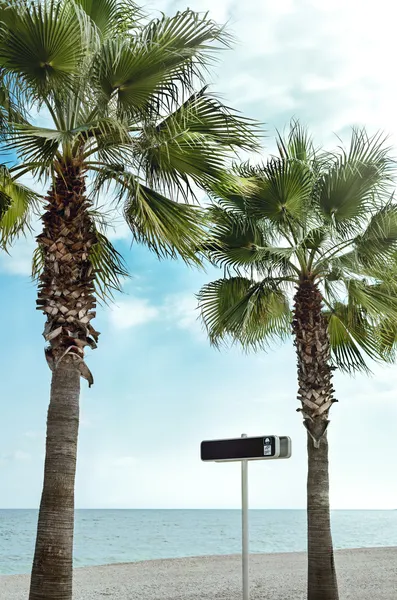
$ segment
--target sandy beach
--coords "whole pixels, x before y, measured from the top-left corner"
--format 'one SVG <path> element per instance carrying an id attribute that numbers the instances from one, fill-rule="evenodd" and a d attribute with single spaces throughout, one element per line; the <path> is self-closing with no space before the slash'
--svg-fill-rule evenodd
<path id="1" fill-rule="evenodd" d="M 76 569 L 75 574 L 74 600 L 163 600 L 241 600 L 241 558 L 237 555 L 149 561 L 145 562 L 109 565 Z M 339 578 L 340 600 L 395 600 L 397 585 L 397 547 L 336 551 L 336 564 Z M 305 600 L 306 558 L 304 553 L 252 555 L 250 560 L 251 600 Z M 26 600 L 29 581 L 28 575 L 0 576 L 0 600 Z"/>

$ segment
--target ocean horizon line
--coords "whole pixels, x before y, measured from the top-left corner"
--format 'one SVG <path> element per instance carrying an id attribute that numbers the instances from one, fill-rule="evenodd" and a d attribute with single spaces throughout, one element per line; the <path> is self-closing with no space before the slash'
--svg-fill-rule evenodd
<path id="1" fill-rule="evenodd" d="M 120 507 L 76 507 L 74 511 L 86 511 L 90 510 L 111 511 L 240 511 L 241 507 L 187 507 Z M 367 512 L 386 511 L 395 511 L 397 508 L 331 508 L 331 511 L 363 511 Z M 268 508 L 249 507 L 249 511 L 306 511 L 306 508 L 278 508 L 274 507 Z M 0 507 L 0 511 L 27 511 L 38 511 L 38 507 Z"/>

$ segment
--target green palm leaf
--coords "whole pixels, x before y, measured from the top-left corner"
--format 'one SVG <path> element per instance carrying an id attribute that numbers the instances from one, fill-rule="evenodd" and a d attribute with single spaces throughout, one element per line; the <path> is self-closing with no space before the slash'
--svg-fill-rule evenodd
<path id="1" fill-rule="evenodd" d="M 211 343 L 217 346 L 229 338 L 233 341 L 239 341 L 245 349 L 267 346 L 274 339 L 282 339 L 290 334 L 291 328 L 291 315 L 287 299 L 282 290 L 273 285 L 261 282 L 257 283 L 243 277 L 233 277 L 226 279 L 221 279 L 208 284 L 202 288 L 198 296 L 199 306 Z"/>
<path id="2" fill-rule="evenodd" d="M 153 20 L 135 37 L 116 36 L 103 44 L 96 57 L 93 77 L 107 102 L 116 96 L 119 109 L 134 117 L 138 114 L 158 113 L 160 107 L 170 108 L 180 97 L 180 85 L 185 90 L 192 91 L 195 78 L 202 78 L 210 43 L 222 39 L 222 30 L 212 21 L 187 9 L 171 18 L 165 16 L 158 20 Z"/>
<path id="3" fill-rule="evenodd" d="M 124 212 L 126 220 L 132 232 L 133 238 L 140 242 L 144 243 L 159 256 L 168 256 L 174 258 L 179 254 L 187 263 L 201 264 L 196 250 L 203 244 L 205 233 L 202 227 L 202 211 L 196 206 L 176 202 L 141 184 L 135 184 L 133 193 L 127 201 Z"/>
<path id="4" fill-rule="evenodd" d="M 12 123 L 24 123 L 26 116 L 26 110 L 24 107 L 22 97 L 22 92 L 17 83 L 12 77 L 8 77 L 0 72 L 0 138 L 5 137 L 12 129 Z"/>
<path id="5" fill-rule="evenodd" d="M 225 164 L 234 148 L 251 149 L 257 148 L 255 133 L 256 126 L 252 121 L 243 118 L 221 104 L 204 90 L 191 96 L 183 105 L 158 124 L 146 126 L 137 142 L 140 150 L 145 176 L 151 185 L 166 186 L 171 192 L 176 190 L 185 195 L 191 190 L 189 180 L 197 184 L 215 182 L 222 177 Z"/>
<path id="6" fill-rule="evenodd" d="M 304 218 L 311 198 L 312 186 L 312 177 L 311 172 L 307 165 L 299 161 L 290 160 L 271 159 L 263 168 L 257 182 L 259 190 L 246 201 L 250 212 L 259 218 L 266 218 L 275 222 L 298 221 Z"/>
<path id="7" fill-rule="evenodd" d="M 96 295 L 104 302 L 112 299 L 114 292 L 122 291 L 122 284 L 124 279 L 128 277 L 128 271 L 123 258 L 104 234 L 97 230 L 96 235 L 97 242 L 92 247 L 90 257 L 91 264 L 93 265 L 95 274 L 95 287 Z"/>
<path id="8" fill-rule="evenodd" d="M 32 125 L 15 124 L 12 131 L 8 137 L 8 142 L 6 146 L 9 150 L 13 150 L 17 153 L 18 157 L 26 163 L 35 163 L 40 165 L 40 174 L 53 164 L 54 160 L 58 154 L 58 150 L 61 144 L 70 140 L 71 136 L 66 132 L 60 131 L 53 129 L 36 127 Z"/>
<path id="9" fill-rule="evenodd" d="M 176 110 L 165 119 L 156 125 L 156 130 L 159 134 L 164 133 L 173 138 L 183 132 L 188 131 L 192 134 L 201 134 L 212 140 L 216 144 L 233 147 L 237 147 L 247 150 L 259 150 L 257 135 L 259 131 L 257 124 L 252 120 L 244 117 L 222 104 L 206 90 L 209 88 L 205 86 L 198 92 L 192 95 Z"/>
<path id="10" fill-rule="evenodd" d="M 12 21 L 12 27 L 7 27 L 0 45 L 0 60 L 5 71 L 17 74 L 33 92 L 38 94 L 42 98 L 51 90 L 71 85 L 72 77 L 78 73 L 89 46 L 93 44 L 93 32 L 86 14 L 77 6 L 73 0 L 41 0 L 30 4 L 11 0 L 10 7 L 14 9 L 3 14 L 9 14 Z"/>
<path id="11" fill-rule="evenodd" d="M 0 246 L 4 248 L 11 244 L 19 233 L 29 227 L 30 222 L 33 212 L 38 209 L 39 195 L 35 192 L 14 179 L 6 167 L 3 164 L 0 168 Z"/>
<path id="12" fill-rule="evenodd" d="M 225 268 L 233 268 L 237 271 L 250 269 L 255 269 L 259 275 L 266 276 L 270 273 L 274 275 L 277 270 L 287 278 L 296 274 L 293 266 L 290 260 L 294 253 L 295 248 L 283 248 L 270 245 L 271 236 L 267 230 L 250 218 L 242 219 L 239 213 L 235 214 L 226 211 L 215 205 L 208 210 L 208 220 L 214 224 L 206 245 L 206 252 L 212 263 Z"/>
<path id="13" fill-rule="evenodd" d="M 355 246 L 359 258 L 367 264 L 381 261 L 395 253 L 397 249 L 397 206 L 393 204 L 389 204 L 373 215 L 366 229 L 357 239 Z"/>
<path id="14" fill-rule="evenodd" d="M 210 182 L 206 191 L 225 212 L 242 217 L 246 221 L 249 217 L 249 212 L 247 204 L 247 199 L 258 192 L 258 183 L 255 177 L 251 177 L 240 176 L 240 170 L 236 164 L 233 172 L 225 172 L 219 179 L 214 182 Z"/>
<path id="15" fill-rule="evenodd" d="M 320 208 L 325 216 L 333 222 L 340 231 L 350 231 L 361 224 L 376 204 L 376 199 L 382 196 L 390 181 L 393 171 L 394 165 L 389 155 L 389 148 L 385 147 L 384 139 L 379 135 L 368 137 L 364 130 L 354 129 L 352 136 L 350 149 L 348 152 L 342 149 L 332 157 L 331 155 L 319 183 L 317 200 Z"/>
<path id="16" fill-rule="evenodd" d="M 197 206 L 176 202 L 143 184 L 132 174 L 119 169 L 108 169 L 100 169 L 94 187 L 94 194 L 98 194 L 102 190 L 114 184 L 118 202 L 123 202 L 125 219 L 131 230 L 133 239 L 148 246 L 159 258 L 167 257 L 176 258 L 179 254 L 187 263 L 202 264 L 196 251 L 203 246 L 206 234 L 203 227 L 203 215 L 201 209 Z"/>
<path id="17" fill-rule="evenodd" d="M 127 32 L 137 26 L 141 21 L 142 14 L 140 8 L 132 0 L 74 0 L 89 16 L 104 38 L 109 38 L 113 35 Z"/>
<path id="18" fill-rule="evenodd" d="M 276 141 L 279 154 L 282 160 L 289 159 L 294 159 L 308 164 L 315 157 L 315 152 L 312 139 L 307 130 L 298 120 L 291 120 L 290 127 L 287 136 L 282 136 L 279 132 Z"/>
<path id="19" fill-rule="evenodd" d="M 395 295 L 397 291 L 397 285 L 394 286 L 394 295 L 381 284 L 372 284 L 357 280 L 348 280 L 346 282 L 348 293 L 348 302 L 360 308 L 373 319 L 386 318 L 397 320 L 397 296 Z"/>
<path id="20" fill-rule="evenodd" d="M 367 321 L 364 314 L 359 308 L 352 306 L 347 306 L 339 302 L 332 305 L 332 310 L 323 312 L 328 324 L 328 331 L 333 358 L 337 367 L 345 372 L 364 371 L 369 372 L 369 368 L 366 361 L 368 358 L 375 361 L 383 360 L 385 358 L 380 349 L 378 341 L 378 336 L 376 328 Z"/>

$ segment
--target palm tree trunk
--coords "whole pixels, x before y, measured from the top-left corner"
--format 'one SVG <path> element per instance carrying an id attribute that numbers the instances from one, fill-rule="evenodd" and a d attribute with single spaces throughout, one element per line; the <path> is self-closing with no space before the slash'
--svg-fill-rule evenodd
<path id="1" fill-rule="evenodd" d="M 301 282 L 296 293 L 293 326 L 298 363 L 298 376 L 299 388 L 298 397 L 303 407 L 297 410 L 302 412 L 307 433 L 308 470 L 307 487 L 308 551 L 308 600 L 338 600 L 338 591 L 334 560 L 330 518 L 327 429 L 329 422 L 328 417 L 330 408 L 334 402 L 332 380 L 332 367 L 330 363 L 330 346 L 326 322 L 322 313 L 322 295 L 313 281 L 306 279 Z"/>
<path id="2" fill-rule="evenodd" d="M 334 559 L 331 531 L 329 497 L 328 450 L 327 433 L 323 436 L 319 448 L 315 447 L 312 437 L 308 432 L 307 446 L 308 460 L 307 495 L 308 554 L 308 600 L 338 600 L 338 590 Z"/>
<path id="3" fill-rule="evenodd" d="M 37 534 L 30 589 L 29 600 L 72 600 L 72 564 L 74 517 L 74 489 L 79 419 L 80 372 L 71 359 L 65 359 L 52 374 L 51 394 L 47 422 L 46 454 L 44 476 L 44 483 L 39 514 Z"/>
<path id="4" fill-rule="evenodd" d="M 41 275 L 37 305 L 47 316 L 44 332 L 44 336 L 48 343 L 45 353 L 48 364 L 52 371 L 51 399 L 48 413 L 45 469 L 43 490 L 39 516 L 36 547 L 32 571 L 29 600 L 72 600 L 72 573 L 74 517 L 74 490 L 78 429 L 80 375 L 93 384 L 92 376 L 84 360 L 85 346 L 95 348 L 99 333 L 90 324 L 95 315 L 94 273 L 90 260 L 90 251 L 96 240 L 95 230 L 89 212 L 90 204 L 85 195 L 84 172 L 80 164 L 57 165 L 59 173 L 47 197 L 47 210 L 42 217 L 44 231 L 37 237 L 44 259 L 44 267 Z"/>

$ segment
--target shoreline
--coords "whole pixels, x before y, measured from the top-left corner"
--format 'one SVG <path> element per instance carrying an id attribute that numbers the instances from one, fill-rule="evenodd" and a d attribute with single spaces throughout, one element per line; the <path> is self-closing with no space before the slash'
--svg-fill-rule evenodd
<path id="1" fill-rule="evenodd" d="M 130 600 L 134 598 L 145 600 L 241 600 L 241 554 L 164 559 L 74 568 L 74 600 L 101 600 L 105 597 L 110 600 Z M 372 600 L 377 597 L 386 600 L 395 600 L 397 583 L 397 547 L 383 547 L 335 550 L 335 559 L 341 598 L 351 600 Z M 306 552 L 290 552 L 285 553 L 250 554 L 251 600 L 306 600 Z M 1 597 L 7 600 L 26 600 L 29 583 L 29 575 L 0 575 Z"/>
<path id="2" fill-rule="evenodd" d="M 74 573 L 81 570 L 88 569 L 92 569 L 110 567 L 125 567 L 133 565 L 146 565 L 157 562 L 162 563 L 166 562 L 213 559 L 230 559 L 241 558 L 241 552 L 237 553 L 229 554 L 193 555 L 179 557 L 157 558 L 132 561 L 128 561 L 109 563 L 104 563 L 92 565 L 76 566 L 72 569 Z M 395 546 L 364 546 L 352 548 L 346 548 L 334 549 L 335 554 L 343 552 L 356 552 L 374 550 L 374 551 L 381 550 L 397 550 L 397 545 Z M 250 559 L 256 557 L 280 556 L 278 557 L 293 555 L 307 555 L 307 551 L 285 551 L 281 552 L 249 552 Z M 0 578 L 11 577 L 26 577 L 31 573 L 0 573 Z"/>

